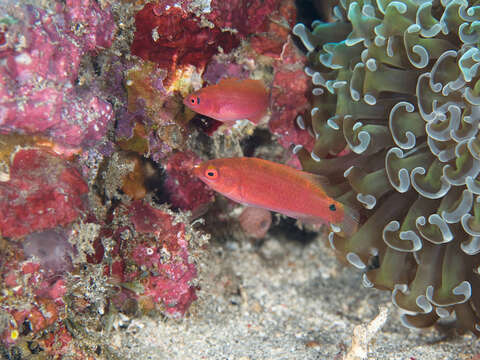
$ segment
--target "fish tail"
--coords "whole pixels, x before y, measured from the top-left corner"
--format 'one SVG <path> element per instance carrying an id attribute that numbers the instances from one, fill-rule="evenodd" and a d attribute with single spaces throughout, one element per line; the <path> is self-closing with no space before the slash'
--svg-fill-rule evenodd
<path id="1" fill-rule="evenodd" d="M 353 235 L 358 229 L 360 220 L 360 216 L 359 212 L 355 209 L 345 206 L 344 209 L 344 218 L 341 224 L 340 225 L 342 232 L 344 235 L 349 236 Z"/>

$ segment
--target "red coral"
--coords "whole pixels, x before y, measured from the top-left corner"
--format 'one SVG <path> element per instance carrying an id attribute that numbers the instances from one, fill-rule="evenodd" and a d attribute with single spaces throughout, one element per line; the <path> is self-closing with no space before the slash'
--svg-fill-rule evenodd
<path id="1" fill-rule="evenodd" d="M 267 19 L 267 26 L 264 33 L 255 33 L 250 40 L 251 46 L 257 53 L 278 59 L 280 57 L 284 45 L 287 40 L 291 30 L 296 21 L 296 9 L 294 1 L 290 0 L 277 1 L 277 6 Z"/>
<path id="2" fill-rule="evenodd" d="M 217 53 L 218 46 L 222 47 L 224 51 L 228 53 L 239 44 L 239 39 L 231 32 L 223 31 L 217 27 L 212 28 L 202 27 L 201 19 L 197 17 L 172 1 L 162 1 L 156 4 L 152 3 L 146 4 L 143 9 L 136 14 L 135 18 L 136 30 L 131 48 L 132 53 L 146 60 L 152 61 L 167 69 L 173 70 L 179 65 L 190 64 L 201 66 L 205 65 L 212 56 Z"/>
<path id="3" fill-rule="evenodd" d="M 214 200 L 213 192 L 195 176 L 193 175 L 192 170 L 194 166 L 200 160 L 191 152 L 177 152 L 168 158 L 166 166 L 167 178 L 166 176 L 165 186 L 170 198 L 170 203 L 174 206 L 184 210 L 190 210 L 196 213 L 204 209 L 206 205 Z"/>
<path id="4" fill-rule="evenodd" d="M 266 0 L 262 1 L 242 0 L 230 0 L 228 1 L 216 0 L 211 1 L 211 12 L 206 17 L 211 21 L 221 28 L 229 28 L 237 30 L 243 36 L 253 33 L 266 31 L 267 27 L 266 19 L 278 6 L 279 0 Z"/>
<path id="5" fill-rule="evenodd" d="M 143 270 L 141 276 L 144 291 L 136 297 L 147 303 L 159 303 L 163 305 L 166 312 L 171 315 L 178 316 L 183 315 L 190 305 L 196 298 L 196 287 L 192 285 L 192 281 L 197 275 L 195 264 L 190 262 L 189 244 L 185 237 L 185 223 L 173 224 L 172 216 L 141 201 L 135 201 L 129 208 L 129 214 L 135 229 L 139 234 L 136 245 L 131 245 L 132 249 L 129 253 L 123 253 L 121 257 L 136 265 Z M 135 271 L 121 276 L 131 281 L 139 281 L 139 272 Z M 119 301 L 124 298 L 120 296 Z"/>
<path id="6" fill-rule="evenodd" d="M 149 278 L 144 295 L 152 297 L 155 302 L 162 301 L 165 305 L 167 313 L 174 315 L 183 315 L 190 305 L 196 298 L 195 288 L 189 285 L 187 281 L 183 280 L 182 278 L 178 279 L 170 279 L 159 276 L 153 276 Z M 179 268 L 178 275 L 185 277 L 185 270 Z"/>
<path id="7" fill-rule="evenodd" d="M 297 115 L 304 113 L 309 106 L 308 96 L 311 89 L 310 85 L 311 81 L 304 72 L 305 58 L 296 48 L 290 38 L 283 48 L 280 60 L 276 61 L 274 68 L 274 77 L 271 96 L 271 101 L 272 115 L 269 125 L 271 132 L 279 136 L 279 143 L 286 148 L 290 148 L 292 144 L 301 144 L 311 152 L 314 142 L 314 138 L 306 131 L 299 128 L 295 121 Z"/>
<path id="8" fill-rule="evenodd" d="M 79 210 L 83 208 L 82 195 L 88 192 L 88 187 L 76 169 L 72 168 L 64 160 L 45 152 L 34 149 L 23 150 L 18 151 L 14 156 L 13 162 L 10 168 L 10 181 L 0 183 L 0 232 L 2 236 L 11 237 L 20 237 L 32 232 L 70 223 L 77 218 Z"/>
<path id="9" fill-rule="evenodd" d="M 178 251 L 181 246 L 185 247 L 182 241 L 182 237 L 184 236 L 185 224 L 181 223 L 174 225 L 172 223 L 172 217 L 168 214 L 161 210 L 154 208 L 139 201 L 134 201 L 130 207 L 130 217 L 134 226 L 136 231 L 143 234 L 153 234 L 167 250 L 174 253 Z"/>
<path id="10" fill-rule="evenodd" d="M 226 54 L 239 45 L 241 39 L 245 39 L 252 34 L 260 34 L 254 41 L 253 47 L 262 54 L 278 56 L 289 32 L 295 20 L 295 8 L 292 0 L 212 0 L 208 9 L 198 16 L 189 9 L 192 1 L 183 1 L 163 0 L 156 3 L 148 3 L 135 17 L 136 30 L 131 52 L 141 58 L 155 62 L 163 68 L 173 70 L 179 65 L 190 64 L 203 67 L 217 51 L 219 45 Z M 206 26 L 209 22 L 212 26 Z"/>

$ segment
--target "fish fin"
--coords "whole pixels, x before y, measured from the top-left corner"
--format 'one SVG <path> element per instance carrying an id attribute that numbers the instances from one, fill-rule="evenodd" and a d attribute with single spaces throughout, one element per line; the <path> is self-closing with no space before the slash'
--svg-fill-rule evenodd
<path id="1" fill-rule="evenodd" d="M 341 227 L 341 231 L 344 235 L 349 236 L 353 235 L 358 229 L 360 220 L 360 215 L 358 211 L 357 210 L 347 206 L 344 206 L 344 218 L 341 224 L 337 224 Z"/>
<path id="2" fill-rule="evenodd" d="M 325 188 L 327 188 L 332 185 L 331 184 L 330 180 L 325 176 L 306 172 L 302 171 L 302 176 L 310 182 L 314 184 L 321 188 L 322 191 L 325 192 Z"/>
<path id="3" fill-rule="evenodd" d="M 300 216 L 295 218 L 297 219 L 303 223 L 311 226 L 315 226 L 319 227 L 324 225 L 328 225 L 329 223 L 328 221 L 318 217 L 302 217 Z"/>
<path id="4" fill-rule="evenodd" d="M 242 79 L 231 77 L 233 78 L 223 78 L 216 84 L 217 88 L 238 88 L 239 86 L 244 89 L 248 89 L 248 91 L 259 96 L 268 96 L 269 92 L 263 80 L 251 79 Z"/>
<path id="5" fill-rule="evenodd" d="M 216 85 L 221 87 L 222 86 L 234 86 L 238 84 L 238 82 L 241 82 L 242 80 L 238 78 L 232 77 L 230 78 L 221 78 Z"/>
<path id="6" fill-rule="evenodd" d="M 336 199 L 340 196 L 344 194 L 348 191 L 345 184 L 340 183 L 332 181 L 328 176 L 303 172 L 305 177 L 308 181 L 312 183 L 325 193 L 328 196 Z"/>

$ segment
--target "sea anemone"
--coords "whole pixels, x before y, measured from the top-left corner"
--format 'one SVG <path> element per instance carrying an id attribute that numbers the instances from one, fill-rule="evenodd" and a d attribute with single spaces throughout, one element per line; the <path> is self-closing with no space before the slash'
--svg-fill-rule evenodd
<path id="1" fill-rule="evenodd" d="M 363 211 L 359 229 L 352 237 L 333 231 L 329 234 L 330 244 L 343 258 L 364 272 L 363 281 L 365 286 L 391 290 L 393 303 L 403 311 L 403 324 L 414 327 L 428 327 L 439 319 L 455 316 L 458 326 L 480 335 L 480 168 L 480 6 L 478 1 L 456 0 L 341 0 L 332 10 L 333 22 L 314 21 L 311 32 L 302 24 L 297 24 L 293 31 L 301 40 L 308 52 L 309 65 L 305 70 L 313 82 L 311 113 L 299 115 L 297 122 L 310 131 L 317 141 L 311 154 L 299 145 L 294 148 L 305 170 L 329 176 L 335 185 L 328 190 L 333 197 Z"/>

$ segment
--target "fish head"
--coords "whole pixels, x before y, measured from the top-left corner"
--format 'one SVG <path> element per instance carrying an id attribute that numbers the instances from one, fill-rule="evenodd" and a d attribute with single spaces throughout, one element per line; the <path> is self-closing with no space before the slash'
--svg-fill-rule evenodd
<path id="1" fill-rule="evenodd" d="M 343 219 L 344 215 L 344 205 L 334 200 L 329 198 L 329 199 L 326 203 L 327 210 L 326 211 L 326 219 L 330 222 L 336 224 L 340 223 Z"/>
<path id="2" fill-rule="evenodd" d="M 240 192 L 241 188 L 240 184 L 241 180 L 241 174 L 238 168 L 232 166 L 231 161 L 223 161 L 231 159 L 216 159 L 214 160 L 210 160 L 194 166 L 193 172 L 198 178 L 214 190 L 236 201 L 241 201 L 241 196 Z"/>
<path id="3" fill-rule="evenodd" d="M 205 98 L 202 94 L 202 91 L 199 91 L 192 93 L 185 97 L 183 101 L 184 105 L 193 110 L 193 111 L 200 112 L 204 109 L 207 104 L 205 100 Z"/>

